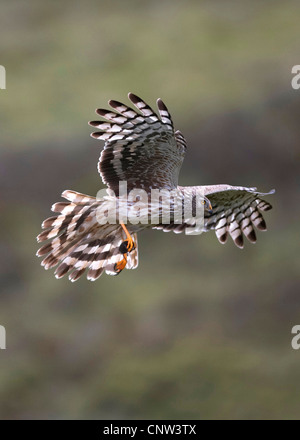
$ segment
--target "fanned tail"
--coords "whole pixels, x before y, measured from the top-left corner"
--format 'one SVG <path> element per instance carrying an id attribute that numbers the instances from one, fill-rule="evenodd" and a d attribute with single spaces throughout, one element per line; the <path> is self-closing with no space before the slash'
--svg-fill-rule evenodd
<path id="1" fill-rule="evenodd" d="M 123 254 L 119 251 L 124 238 L 120 224 L 98 224 L 96 212 L 102 202 L 93 197 L 68 190 L 61 194 L 68 202 L 57 202 L 52 207 L 52 211 L 59 214 L 46 219 L 42 224 L 43 231 L 37 238 L 38 242 L 49 241 L 37 251 L 37 256 L 43 256 L 42 264 L 46 270 L 57 266 L 55 272 L 56 279 L 68 274 L 71 281 L 75 281 L 87 271 L 87 279 L 93 281 L 100 277 L 104 271 L 110 275 L 116 275 L 120 272 L 114 266 L 123 259 Z M 126 267 L 130 269 L 136 268 L 138 263 L 137 250 L 137 239 L 135 235 L 135 249 L 128 256 L 128 263 Z"/>

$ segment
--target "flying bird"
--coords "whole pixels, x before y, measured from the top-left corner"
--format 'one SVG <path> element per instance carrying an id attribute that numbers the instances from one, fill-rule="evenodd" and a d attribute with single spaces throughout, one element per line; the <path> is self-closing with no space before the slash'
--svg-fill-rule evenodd
<path id="1" fill-rule="evenodd" d="M 214 230 L 220 243 L 225 243 L 229 235 L 239 248 L 243 248 L 244 236 L 252 243 L 257 242 L 254 227 L 260 230 L 266 230 L 266 224 L 262 214 L 273 207 L 261 197 L 275 192 L 261 193 L 255 188 L 232 186 L 227 184 L 183 187 L 178 185 L 178 176 L 187 149 L 186 140 L 179 130 L 175 131 L 170 113 L 161 99 L 157 100 L 158 113 L 137 96 L 129 92 L 129 96 L 133 108 L 112 99 L 108 102 L 112 110 L 97 109 L 96 112 L 103 120 L 88 122 L 98 130 L 90 134 L 93 138 L 104 141 L 104 147 L 99 158 L 98 169 L 103 182 L 107 187 L 106 193 L 100 197 L 93 197 L 69 190 L 63 192 L 62 197 L 68 201 L 55 203 L 52 208 L 56 215 L 45 220 L 42 224 L 43 231 L 37 237 L 38 242 L 48 241 L 37 252 L 37 256 L 43 256 L 42 264 L 46 270 L 56 266 L 55 275 L 58 279 L 68 274 L 70 281 L 75 281 L 86 272 L 88 280 L 94 281 L 104 272 L 110 275 L 117 275 L 125 269 L 135 269 L 138 265 L 138 250 L 137 233 L 146 228 L 159 229 L 166 231 L 193 233 L 198 227 L 198 233 Z M 154 190 L 171 195 L 171 202 L 167 205 L 167 221 L 163 214 L 164 204 L 160 198 L 155 210 L 147 199 L 143 204 L 140 197 L 136 198 L 137 204 L 146 214 L 148 222 L 124 222 L 123 215 L 134 207 L 134 201 L 125 197 L 137 190 L 143 191 L 150 198 Z M 182 214 L 182 200 L 188 200 L 193 214 L 187 217 Z M 111 207 L 116 207 L 115 222 L 103 221 Z M 202 208 L 202 221 L 199 228 L 195 214 L 197 207 Z M 120 183 L 126 182 L 125 194 L 120 193 Z M 157 215 L 152 217 L 154 210 Z"/>

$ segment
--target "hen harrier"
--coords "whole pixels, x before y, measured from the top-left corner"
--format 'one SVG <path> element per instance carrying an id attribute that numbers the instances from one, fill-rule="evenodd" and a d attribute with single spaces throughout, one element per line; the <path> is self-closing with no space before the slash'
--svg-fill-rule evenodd
<path id="1" fill-rule="evenodd" d="M 104 272 L 111 275 L 118 275 L 124 268 L 133 269 L 138 266 L 137 232 L 147 227 L 180 233 L 196 226 L 194 212 L 200 202 L 203 209 L 201 231 L 214 230 L 220 243 L 225 243 L 229 234 L 239 248 L 243 248 L 243 235 L 252 243 L 256 242 L 255 227 L 260 230 L 266 230 L 266 224 L 261 212 L 271 209 L 271 205 L 260 197 L 275 192 L 261 193 L 255 189 L 224 184 L 218 185 L 184 187 L 178 186 L 178 176 L 186 151 L 186 142 L 180 131 L 174 131 L 172 119 L 164 103 L 157 99 L 158 115 L 141 99 L 130 92 L 129 97 L 135 109 L 114 100 L 108 101 L 113 110 L 96 109 L 96 113 L 102 117 L 103 121 L 92 121 L 88 123 L 99 130 L 90 135 L 94 138 L 106 141 L 99 160 L 98 167 L 103 183 L 107 185 L 107 195 L 95 198 L 70 190 L 64 191 L 61 196 L 68 201 L 53 204 L 52 210 L 58 214 L 45 220 L 42 225 L 43 231 L 37 238 L 38 242 L 51 240 L 37 251 L 37 256 L 45 256 L 41 264 L 47 269 L 57 266 L 55 275 L 58 279 L 68 273 L 70 281 L 76 281 L 87 269 L 87 279 L 94 281 Z M 163 217 L 161 199 L 158 206 L 159 215 L 147 223 L 125 223 L 120 216 L 121 203 L 120 182 L 126 182 L 125 196 L 132 190 L 143 190 L 148 196 L 154 190 L 173 191 L 173 201 L 169 205 L 169 221 Z M 175 219 L 181 195 L 189 200 L 192 207 L 192 216 L 188 217 L 181 215 Z M 114 201 L 117 213 L 115 222 L 102 221 Z M 134 204 L 125 201 L 125 210 Z M 149 207 L 147 200 L 143 206 Z"/>

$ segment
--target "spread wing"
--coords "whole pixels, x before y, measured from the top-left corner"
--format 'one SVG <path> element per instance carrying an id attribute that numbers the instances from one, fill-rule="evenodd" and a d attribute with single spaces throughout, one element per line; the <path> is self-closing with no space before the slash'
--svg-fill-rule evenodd
<path id="1" fill-rule="evenodd" d="M 186 149 L 185 139 L 179 131 L 174 132 L 172 119 L 164 103 L 159 98 L 157 102 L 159 116 L 142 100 L 130 92 L 129 98 L 137 110 L 131 108 L 119 102 L 111 100 L 108 104 L 116 111 L 97 109 L 96 112 L 106 121 L 92 121 L 88 123 L 99 130 L 91 134 L 93 138 L 104 140 L 105 144 L 99 160 L 98 167 L 103 182 L 118 195 L 119 181 L 126 181 L 128 191 L 134 188 L 142 188 L 148 190 L 152 188 L 164 189 L 172 189 L 178 186 L 178 177 Z"/>
<path id="2" fill-rule="evenodd" d="M 218 239 L 221 243 L 225 243 L 229 234 L 238 247 L 243 248 L 243 235 L 251 242 L 256 243 L 256 236 L 254 226 L 258 229 L 263 231 L 266 230 L 266 223 L 261 212 L 272 209 L 272 205 L 265 201 L 260 197 L 274 193 L 274 190 L 267 193 L 258 193 L 256 188 L 230 187 L 227 189 L 215 191 L 212 186 L 211 191 L 207 189 L 206 194 L 212 205 L 212 213 L 207 213 L 205 223 L 206 230 L 214 229 Z"/>
<path id="3" fill-rule="evenodd" d="M 198 187 L 201 192 L 210 200 L 212 207 L 212 212 L 205 211 L 204 222 L 204 231 L 215 230 L 216 235 L 220 243 L 226 243 L 229 234 L 238 247 L 243 248 L 244 241 L 243 235 L 252 243 L 256 243 L 256 235 L 254 227 L 262 231 L 266 230 L 266 224 L 261 211 L 271 210 L 272 206 L 260 197 L 265 195 L 274 194 L 274 190 L 267 193 L 258 193 L 256 188 L 235 187 L 228 185 L 213 185 L 209 186 Z M 161 225 L 155 226 L 155 229 L 161 229 L 165 231 L 172 231 L 178 233 L 182 232 L 195 225 L 195 220 L 188 223 L 179 224 Z M 197 187 L 191 187 L 194 191 Z"/>

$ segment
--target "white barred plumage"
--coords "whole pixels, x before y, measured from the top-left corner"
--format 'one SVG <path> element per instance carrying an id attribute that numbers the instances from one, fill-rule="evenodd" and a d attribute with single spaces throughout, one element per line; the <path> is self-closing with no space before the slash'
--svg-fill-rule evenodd
<path id="1" fill-rule="evenodd" d="M 274 189 L 267 193 L 257 192 L 256 188 L 237 187 L 228 185 L 219 185 L 184 187 L 178 186 L 178 176 L 186 150 L 186 142 L 182 134 L 174 129 L 172 120 L 167 108 L 161 100 L 157 100 L 159 116 L 141 99 L 130 93 L 129 98 L 137 110 L 116 101 L 108 101 L 113 110 L 96 109 L 97 114 L 105 121 L 92 121 L 88 123 L 100 131 L 92 133 L 92 137 L 105 141 L 104 148 L 101 153 L 98 168 L 103 181 L 118 199 L 120 181 L 126 181 L 128 192 L 137 188 L 145 190 L 148 194 L 154 189 L 182 192 L 190 198 L 192 205 L 197 195 L 201 194 L 210 204 L 204 211 L 204 232 L 214 229 L 219 242 L 225 243 L 229 234 L 238 247 L 243 248 L 243 235 L 251 242 L 256 242 L 255 228 L 266 231 L 266 225 L 261 212 L 271 209 L 271 205 L 260 197 L 273 193 Z M 54 203 L 51 210 L 59 214 L 45 220 L 42 225 L 43 231 L 37 238 L 39 242 L 51 240 L 39 249 L 37 256 L 45 256 L 41 264 L 47 269 L 57 266 L 55 274 L 58 279 L 69 273 L 69 279 L 74 282 L 87 270 L 87 279 L 95 280 L 104 272 L 111 275 L 117 275 L 124 267 L 134 270 L 138 265 L 137 232 L 147 227 L 180 233 L 186 231 L 195 225 L 195 219 L 183 220 L 180 224 L 170 221 L 167 225 L 161 221 L 155 224 L 126 225 L 128 229 L 120 222 L 116 224 L 98 224 L 97 211 L 104 201 L 73 191 L 63 191 L 62 196 L 67 202 Z M 129 248 L 131 236 L 134 242 Z"/>
<path id="2" fill-rule="evenodd" d="M 209 186 L 202 186 L 201 188 L 209 199 L 212 206 L 211 212 L 205 212 L 204 231 L 215 230 L 216 235 L 220 243 L 224 244 L 227 240 L 229 234 L 238 248 L 244 247 L 243 235 L 252 243 L 256 243 L 256 236 L 254 226 L 261 231 L 267 230 L 265 221 L 260 211 L 267 211 L 273 207 L 268 203 L 259 197 L 266 195 L 273 194 L 274 190 L 267 193 L 263 193 L 257 192 L 256 188 L 235 187 L 228 185 L 213 185 Z M 173 223 L 153 226 L 154 229 L 161 229 L 166 232 L 171 231 L 178 233 L 184 232 L 187 228 L 195 225 L 195 219 L 181 225 L 177 225 Z M 196 193 L 199 187 L 188 187 L 192 193 Z"/>

